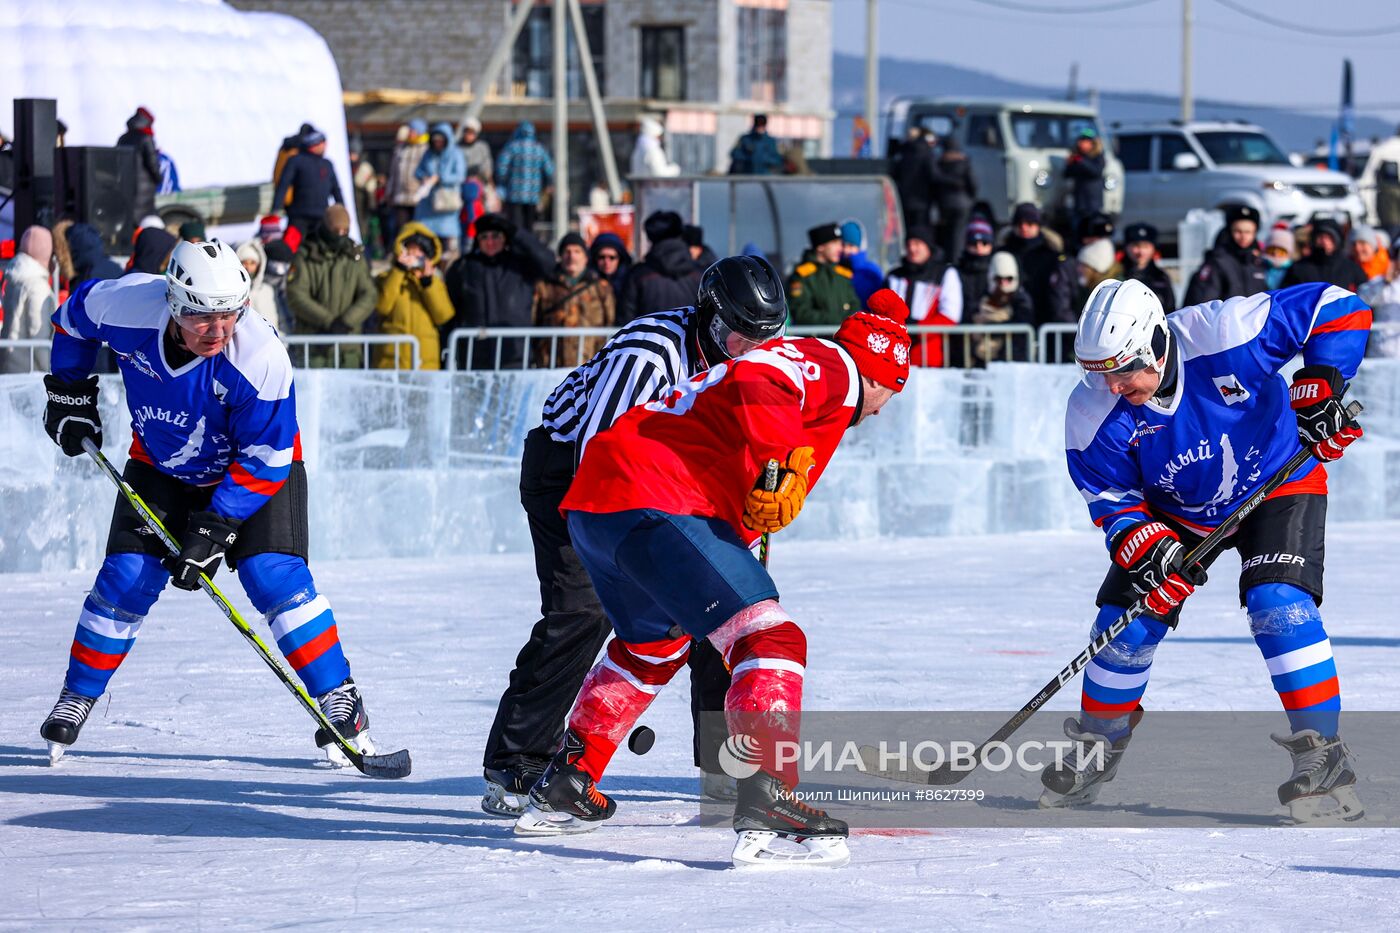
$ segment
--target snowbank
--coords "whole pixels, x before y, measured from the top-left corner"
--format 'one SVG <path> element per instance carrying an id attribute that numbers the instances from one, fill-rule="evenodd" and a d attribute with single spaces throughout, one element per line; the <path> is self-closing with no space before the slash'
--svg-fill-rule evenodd
<path id="1" fill-rule="evenodd" d="M 560 372 L 406 374 L 301 369 L 296 378 L 304 453 L 311 478 L 312 551 L 315 558 L 422 557 L 529 550 L 529 538 L 517 491 L 520 450 Z M 905 392 L 873 419 L 850 433 L 799 521 L 784 533 L 785 539 L 849 540 L 875 537 L 940 536 L 1088 527 L 1086 511 L 1064 472 L 1062 445 L 1062 411 L 1078 371 L 1071 367 L 1005 363 L 984 371 L 918 370 Z M 42 432 L 42 382 L 37 374 L 0 376 L 0 571 L 55 570 L 99 564 L 114 492 L 89 462 L 64 458 Z M 1388 468 L 1400 447 L 1388 438 L 1400 438 L 1400 361 L 1367 361 L 1355 385 L 1355 395 L 1367 403 L 1367 438 L 1332 469 L 1332 520 L 1400 518 L 1400 470 Z M 122 462 L 130 429 L 118 378 L 103 378 L 107 453 Z"/>

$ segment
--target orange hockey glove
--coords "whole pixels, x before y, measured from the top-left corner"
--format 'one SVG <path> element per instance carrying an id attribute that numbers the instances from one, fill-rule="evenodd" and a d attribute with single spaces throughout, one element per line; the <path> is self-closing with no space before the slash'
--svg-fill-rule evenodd
<path id="1" fill-rule="evenodd" d="M 746 528 L 767 533 L 779 531 L 792 522 L 802 509 L 808 489 L 808 474 L 815 464 L 813 447 L 801 447 L 792 451 L 779 471 L 776 489 L 770 491 L 762 488 L 763 478 L 759 478 L 758 486 L 746 498 L 743 521 Z"/>

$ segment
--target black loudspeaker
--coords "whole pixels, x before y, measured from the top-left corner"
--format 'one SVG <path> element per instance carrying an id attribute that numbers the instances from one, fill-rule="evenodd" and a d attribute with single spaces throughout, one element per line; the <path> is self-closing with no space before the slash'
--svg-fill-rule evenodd
<path id="1" fill-rule="evenodd" d="M 137 159 L 136 149 L 124 147 L 65 147 L 58 150 L 58 212 L 94 226 L 101 233 L 108 254 L 129 255 L 137 219 L 134 215 L 135 207 Z"/>
<path id="2" fill-rule="evenodd" d="M 50 227 L 54 223 L 55 182 L 54 156 L 56 141 L 56 101 L 43 99 L 16 99 L 13 104 L 14 126 L 14 194 L 15 202 L 14 229 L 17 236 L 34 223 Z"/>

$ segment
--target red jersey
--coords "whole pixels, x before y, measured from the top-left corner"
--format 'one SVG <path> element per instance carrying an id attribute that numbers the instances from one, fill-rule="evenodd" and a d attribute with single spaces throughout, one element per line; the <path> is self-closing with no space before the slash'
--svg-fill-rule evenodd
<path id="1" fill-rule="evenodd" d="M 560 510 L 605 513 L 650 508 L 673 514 L 717 517 L 729 523 L 745 542 L 752 542 L 760 535 L 741 524 L 744 503 L 770 458 L 783 462 L 794 448 L 812 446 L 816 462 L 808 477 L 809 489 L 815 485 L 861 405 L 861 382 L 851 355 L 829 339 L 787 338 L 771 341 L 733 361 L 720 364 L 676 387 L 663 399 L 632 409 L 591 440 Z"/>

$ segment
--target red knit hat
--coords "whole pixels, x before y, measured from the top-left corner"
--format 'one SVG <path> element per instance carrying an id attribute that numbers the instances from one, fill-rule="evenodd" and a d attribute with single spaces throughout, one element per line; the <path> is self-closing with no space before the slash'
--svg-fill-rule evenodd
<path id="1" fill-rule="evenodd" d="M 872 295 L 868 303 L 869 311 L 856 312 L 842 322 L 834 338 L 851 353 L 860 374 L 899 392 L 906 384 L 909 372 L 910 337 L 904 324 L 909 312 L 906 304 L 896 293 L 888 289 L 881 289 Z"/>

